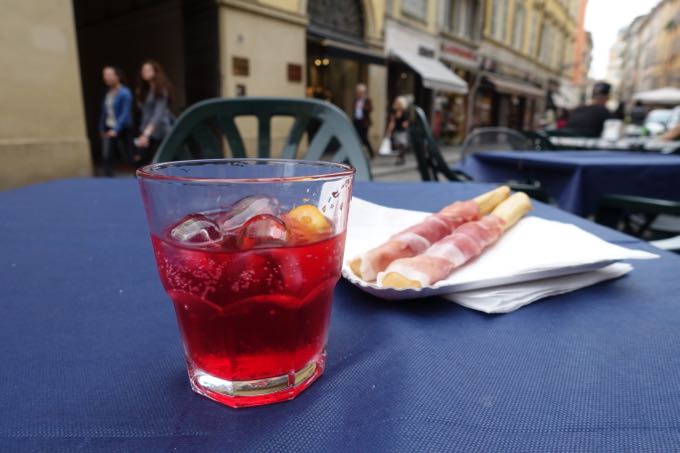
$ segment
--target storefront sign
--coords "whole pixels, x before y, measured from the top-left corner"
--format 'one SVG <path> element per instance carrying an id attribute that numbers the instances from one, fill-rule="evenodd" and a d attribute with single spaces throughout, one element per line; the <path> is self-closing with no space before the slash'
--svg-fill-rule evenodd
<path id="1" fill-rule="evenodd" d="M 435 54 L 434 50 L 423 46 L 419 46 L 418 49 L 418 54 L 422 56 L 430 58 L 434 58 Z"/>
<path id="2" fill-rule="evenodd" d="M 476 57 L 475 53 L 467 49 L 462 48 L 446 43 L 442 43 L 440 48 L 442 53 L 456 56 L 471 60 L 471 63 L 475 64 Z"/>

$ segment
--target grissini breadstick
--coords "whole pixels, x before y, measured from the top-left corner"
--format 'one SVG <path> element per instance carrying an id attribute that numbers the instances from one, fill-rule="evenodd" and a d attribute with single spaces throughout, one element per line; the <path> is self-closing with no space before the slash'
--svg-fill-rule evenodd
<path id="1" fill-rule="evenodd" d="M 393 261 L 400 258 L 411 257 L 426 250 L 431 244 L 448 235 L 459 226 L 489 213 L 501 202 L 509 196 L 510 190 L 507 186 L 501 186 L 470 200 L 456 202 L 429 216 L 421 222 L 406 229 L 392 236 L 383 244 L 355 258 L 349 262 L 350 267 L 357 276 L 367 281 L 371 281 Z"/>
<path id="2" fill-rule="evenodd" d="M 531 210 L 531 201 L 526 194 L 518 192 L 500 204 L 488 215 L 477 221 L 471 221 L 459 227 L 451 234 L 438 241 L 421 254 L 413 257 L 398 259 L 392 262 L 385 271 L 378 274 L 378 284 L 385 287 L 398 288 L 419 288 L 431 285 L 449 276 L 454 270 L 482 253 L 485 248 L 492 244 L 508 229 Z"/>

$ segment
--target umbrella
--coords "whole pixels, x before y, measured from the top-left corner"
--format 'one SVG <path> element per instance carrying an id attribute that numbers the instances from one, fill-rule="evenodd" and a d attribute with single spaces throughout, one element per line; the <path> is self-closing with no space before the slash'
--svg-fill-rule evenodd
<path id="1" fill-rule="evenodd" d="M 634 99 L 647 103 L 656 104 L 666 104 L 671 105 L 680 104 L 680 89 L 673 87 L 666 87 L 648 91 L 639 92 L 634 95 Z"/>

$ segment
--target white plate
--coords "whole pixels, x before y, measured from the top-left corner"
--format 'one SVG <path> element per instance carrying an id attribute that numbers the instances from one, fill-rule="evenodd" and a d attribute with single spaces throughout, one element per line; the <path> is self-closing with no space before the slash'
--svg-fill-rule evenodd
<path id="1" fill-rule="evenodd" d="M 373 283 L 363 281 L 354 274 L 347 263 L 351 259 L 383 242 L 392 235 L 423 219 L 429 213 L 388 208 L 354 197 L 351 205 L 345 252 L 346 261 L 342 271 L 344 277 L 359 288 L 378 297 L 393 300 L 418 298 L 523 282 L 584 272 L 604 267 L 614 262 L 626 259 L 650 259 L 659 257 L 647 252 L 625 248 L 607 242 L 571 224 L 562 223 L 531 216 L 523 219 L 503 235 L 499 241 L 484 251 L 481 256 L 458 269 L 445 279 L 430 286 L 419 289 L 404 289 L 382 288 Z"/>

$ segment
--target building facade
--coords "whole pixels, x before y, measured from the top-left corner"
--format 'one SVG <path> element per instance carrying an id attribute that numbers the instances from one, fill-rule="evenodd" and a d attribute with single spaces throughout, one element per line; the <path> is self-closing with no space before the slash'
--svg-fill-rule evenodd
<path id="1" fill-rule="evenodd" d="M 574 48 L 573 61 L 571 75 L 571 83 L 576 95 L 578 104 L 584 104 L 588 98 L 588 74 L 590 70 L 592 58 L 592 49 L 593 47 L 592 36 L 589 32 L 585 30 L 585 16 L 587 5 L 587 0 L 579 0 L 577 10 L 576 22 L 577 20 L 576 34 L 574 42 Z"/>
<path id="2" fill-rule="evenodd" d="M 437 106 L 441 114 L 441 140 L 450 143 L 457 143 L 461 142 L 472 125 L 473 112 L 473 105 L 470 101 L 474 96 L 471 91 L 475 85 L 480 72 L 480 62 L 479 49 L 481 42 L 485 9 L 484 0 L 441 0 L 439 16 L 439 57 L 443 63 L 458 75 L 468 84 L 469 90 L 468 94 L 454 93 L 447 93 L 437 98 Z"/>
<path id="3" fill-rule="evenodd" d="M 669 86 L 680 86 L 680 2 L 676 0 L 662 0 L 652 10 L 637 32 L 641 34 L 639 52 L 639 80 L 637 90 L 642 91 Z"/>
<path id="4" fill-rule="evenodd" d="M 585 78 L 588 51 L 582 28 L 586 0 L 150 0 L 127 2 L 112 0 L 56 0 L 40 6 L 18 0 L 9 0 L 12 4 L 0 18 L 0 54 L 7 69 L 0 76 L 5 108 L 0 123 L 0 151 L 4 164 L 0 171 L 0 189 L 58 177 L 92 174 L 92 160 L 96 163 L 100 150 L 97 126 L 104 89 L 101 80 L 101 67 L 112 63 L 125 70 L 133 87 L 141 64 L 148 57 L 161 62 L 174 86 L 172 109 L 178 114 L 198 100 L 218 96 L 315 96 L 335 103 L 351 117 L 356 85 L 365 83 L 374 106 L 371 138 L 375 146 L 382 137 L 393 98 L 404 95 L 426 112 L 436 135 L 448 142 L 459 142 L 473 126 L 496 125 L 527 129 L 537 125 L 544 112 L 565 98 L 564 91 Z M 669 24 L 663 47 L 652 57 L 643 53 L 645 42 L 660 38 L 640 27 L 639 85 L 652 84 L 677 66 L 677 29 Z M 254 149 L 258 125 L 246 120 L 239 123 L 247 147 Z M 272 134 L 273 150 L 283 140 L 288 124 L 274 120 Z M 663 7 L 659 17 L 668 18 L 672 8 Z"/>
<path id="5" fill-rule="evenodd" d="M 482 42 L 480 48 L 483 74 L 474 101 L 476 114 L 473 123 L 479 125 L 491 124 L 527 130 L 536 126 L 547 109 L 556 109 L 556 98 L 574 97 L 568 90 L 569 96 L 558 96 L 570 85 L 578 23 L 579 0 L 487 0 Z"/>
<path id="6" fill-rule="evenodd" d="M 387 65 L 383 47 L 383 32 L 385 12 L 385 1 L 365 0 L 307 0 L 305 10 L 309 22 L 306 31 L 306 67 L 307 81 L 306 96 L 328 100 L 344 110 L 351 119 L 357 83 L 366 84 L 373 107 L 372 126 L 369 130 L 369 139 L 377 146 L 385 126 Z"/>
<path id="7" fill-rule="evenodd" d="M 78 64 L 78 55 L 72 10 L 70 0 L 56 0 L 49 2 L 26 2 L 22 0 L 9 0 L 3 3 L 3 12 L 0 16 L 0 59 L 3 69 L 0 73 L 0 154 L 0 190 L 49 179 L 90 175 L 91 170 L 90 154 L 85 125 Z"/>
<path id="8" fill-rule="evenodd" d="M 384 40 L 385 53 L 388 60 L 388 97 L 391 101 L 398 96 L 404 96 L 416 105 L 420 106 L 431 120 L 435 135 L 440 135 L 441 111 L 439 103 L 439 97 L 450 93 L 467 94 L 467 83 L 439 60 L 441 49 L 439 36 L 441 8 L 441 3 L 433 0 L 394 0 L 387 3 Z"/>
<path id="9" fill-rule="evenodd" d="M 610 67 L 608 73 L 615 85 L 615 96 L 629 107 L 633 103 L 634 93 L 670 86 L 680 86 L 680 0 L 662 0 L 647 14 L 636 18 L 625 28 L 620 33 L 610 52 Z"/>

